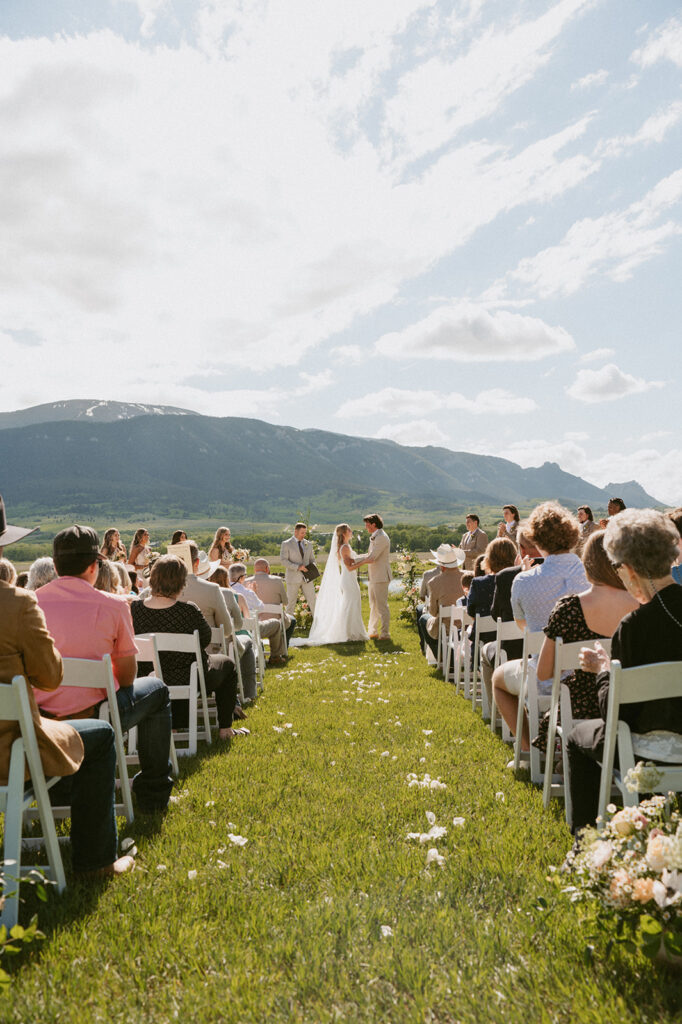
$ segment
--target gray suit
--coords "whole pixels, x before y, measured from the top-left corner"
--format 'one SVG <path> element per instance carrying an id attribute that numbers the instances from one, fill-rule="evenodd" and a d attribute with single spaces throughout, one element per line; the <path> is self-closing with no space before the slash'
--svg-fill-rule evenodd
<path id="1" fill-rule="evenodd" d="M 300 564 L 307 565 L 314 561 L 314 551 L 312 543 L 306 539 L 299 542 L 303 548 L 303 556 L 301 553 L 298 540 L 293 535 L 282 543 L 280 551 L 280 559 L 285 569 L 285 579 L 288 596 L 287 611 L 290 615 L 294 615 L 299 591 L 301 589 L 312 613 L 314 613 L 316 596 L 314 581 L 306 581 L 299 568 Z"/>

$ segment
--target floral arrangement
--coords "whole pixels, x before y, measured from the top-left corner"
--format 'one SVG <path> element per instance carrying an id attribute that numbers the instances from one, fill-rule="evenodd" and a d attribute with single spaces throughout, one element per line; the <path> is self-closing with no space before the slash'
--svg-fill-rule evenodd
<path id="1" fill-rule="evenodd" d="M 417 556 L 403 548 L 399 548 L 396 561 L 393 566 L 396 575 L 403 585 L 402 597 L 403 607 L 400 613 L 400 618 L 414 623 L 417 605 L 419 602 L 419 586 L 417 582 L 421 576 L 421 563 Z"/>
<path id="2" fill-rule="evenodd" d="M 295 609 L 296 626 L 303 630 L 309 630 L 312 625 L 313 615 L 307 601 L 300 592 Z"/>
<path id="3" fill-rule="evenodd" d="M 247 564 L 250 558 L 250 549 L 240 548 L 234 548 L 232 552 L 232 561 Z"/>
<path id="4" fill-rule="evenodd" d="M 659 795 L 644 800 L 637 806 L 617 810 L 613 804 L 607 806 L 608 817 L 601 832 L 591 828 L 583 829 L 577 851 L 569 853 L 566 866 L 572 872 L 574 884 L 562 890 L 574 901 L 597 901 L 599 912 L 599 924 L 617 932 L 609 941 L 622 943 L 632 950 L 639 949 L 649 958 L 682 958 L 682 815 L 671 806 L 670 798 Z M 634 792 L 637 783 L 652 785 L 652 773 L 660 774 L 652 763 L 641 764 L 625 779 Z"/>

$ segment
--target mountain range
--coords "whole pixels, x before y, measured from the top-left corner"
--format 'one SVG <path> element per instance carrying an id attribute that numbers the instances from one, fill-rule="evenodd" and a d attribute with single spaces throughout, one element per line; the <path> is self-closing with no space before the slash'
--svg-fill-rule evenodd
<path id="1" fill-rule="evenodd" d="M 350 436 L 314 429 L 301 430 L 246 418 L 214 418 L 171 407 L 95 401 L 65 401 L 0 415 L 0 492 L 11 505 L 82 516 L 104 510 L 135 515 L 175 512 L 191 515 L 225 515 L 261 522 L 287 521 L 305 509 L 319 521 L 358 516 L 371 507 L 415 521 L 423 514 L 430 520 L 452 517 L 453 511 L 512 503 L 523 507 L 551 497 L 571 506 L 584 503 L 603 510 L 609 497 L 617 493 L 627 504 L 642 507 L 661 504 L 635 482 L 610 484 L 604 490 L 564 471 L 554 462 L 535 468 L 522 468 L 509 460 L 433 447 L 405 447 L 391 441 Z"/>

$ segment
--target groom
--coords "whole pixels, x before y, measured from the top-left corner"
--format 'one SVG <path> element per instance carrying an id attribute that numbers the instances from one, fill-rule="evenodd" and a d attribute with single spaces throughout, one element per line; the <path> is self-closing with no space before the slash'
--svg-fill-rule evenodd
<path id="1" fill-rule="evenodd" d="M 368 565 L 370 612 L 368 630 L 371 639 L 390 639 L 389 628 L 388 586 L 392 576 L 390 568 L 390 539 L 383 529 L 383 521 L 380 515 L 374 513 L 364 516 L 363 520 L 370 537 L 369 555 L 362 561 Z"/>

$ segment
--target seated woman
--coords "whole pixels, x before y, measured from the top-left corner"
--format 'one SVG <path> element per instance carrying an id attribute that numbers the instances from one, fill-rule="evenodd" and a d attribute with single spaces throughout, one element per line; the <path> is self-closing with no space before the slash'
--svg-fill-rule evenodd
<path id="1" fill-rule="evenodd" d="M 12 562 L 6 558 L 0 558 L 0 581 L 12 586 L 14 585 L 17 577 L 17 572 Z"/>
<path id="2" fill-rule="evenodd" d="M 234 549 L 231 543 L 231 533 L 229 528 L 225 527 L 219 527 L 216 532 L 209 553 L 209 560 L 212 562 L 219 562 L 228 566 L 234 562 Z"/>
<path id="3" fill-rule="evenodd" d="M 477 613 L 483 616 L 490 616 L 495 588 L 496 574 L 503 569 L 511 567 L 515 564 L 517 553 L 516 545 L 507 537 L 497 537 L 489 543 L 483 556 L 482 567 L 485 571 L 485 575 L 473 577 L 467 597 L 467 612 L 474 619 Z M 473 663 L 475 644 L 492 642 L 496 637 L 496 632 L 488 631 L 481 634 L 480 638 L 475 636 L 475 623 L 469 627 L 469 634 L 472 640 L 471 655 Z M 488 675 L 488 697 L 489 703 L 491 698 L 490 678 Z"/>
<path id="4" fill-rule="evenodd" d="M 636 609 L 625 616 L 613 635 L 611 657 L 625 668 L 670 661 L 682 661 L 682 589 L 672 578 L 671 567 L 677 556 L 678 533 L 674 525 L 664 514 L 653 510 L 628 509 L 610 519 L 604 535 L 604 549 L 626 590 L 638 603 Z M 608 703 L 610 659 L 603 649 L 595 652 L 587 649 L 581 655 L 581 666 L 585 671 L 600 673 L 598 698 L 600 715 L 577 724 L 567 738 L 574 832 L 595 821 L 597 813 L 605 723 Z M 621 708 L 620 718 L 639 734 L 663 729 L 682 734 L 682 697 L 638 703 Z"/>
<path id="5" fill-rule="evenodd" d="M 120 579 L 114 563 L 105 559 L 99 563 L 98 574 L 94 584 L 95 589 L 109 594 L 120 595 Z"/>
<path id="6" fill-rule="evenodd" d="M 539 656 L 537 672 L 539 692 L 550 693 L 554 671 L 555 639 L 560 636 L 565 644 L 611 637 L 625 615 L 636 609 L 638 603 L 627 591 L 604 551 L 604 531 L 589 534 L 583 549 L 582 560 L 590 587 L 582 593 L 561 598 L 554 607 L 545 630 L 546 638 Z M 597 676 L 578 668 L 563 680 L 570 690 L 573 719 L 588 719 L 599 717 Z M 544 751 L 546 747 L 549 712 L 540 721 L 539 736 L 533 739 L 533 745 Z"/>
<path id="7" fill-rule="evenodd" d="M 105 532 L 103 543 L 100 549 L 101 554 L 108 560 L 115 562 L 127 562 L 127 555 L 125 546 L 122 544 L 119 531 L 113 527 Z"/>
<path id="8" fill-rule="evenodd" d="M 29 568 L 27 585 L 26 589 L 34 591 L 56 579 L 57 575 L 53 559 L 51 556 L 45 556 L 35 560 Z"/>
<path id="9" fill-rule="evenodd" d="M 136 531 L 131 547 L 129 559 L 129 564 L 139 571 L 148 567 L 150 562 L 152 551 L 149 541 L 149 532 L 145 528 L 141 528 Z"/>
<path id="10" fill-rule="evenodd" d="M 177 600 L 186 583 L 187 573 L 185 565 L 174 555 L 165 555 L 157 559 L 152 568 L 150 578 L 151 595 L 143 600 L 136 600 L 130 605 L 135 633 L 192 633 L 199 629 L 202 662 L 207 690 L 214 692 L 218 711 L 219 736 L 222 741 L 246 732 L 232 729 L 233 712 L 237 699 L 237 676 L 233 663 L 223 654 L 206 654 L 206 648 L 211 644 L 211 628 L 195 604 Z M 160 658 L 164 681 L 168 686 L 187 685 L 194 657 L 191 653 L 171 652 L 160 652 Z M 174 728 L 182 728 L 187 725 L 188 705 L 175 700 L 171 702 Z M 152 671 L 152 665 L 141 664 L 138 670 L 142 676 Z"/>
<path id="11" fill-rule="evenodd" d="M 583 565 L 579 557 L 573 551 L 579 539 L 578 521 L 562 506 L 555 502 L 544 502 L 537 506 L 530 515 L 524 535 L 535 547 L 544 560 L 541 564 L 520 572 L 513 580 L 511 594 L 513 616 L 519 628 L 537 632 L 544 630 L 554 606 L 560 597 L 585 591 L 588 585 Z M 519 659 L 506 662 L 495 669 L 492 680 L 496 703 L 511 732 L 516 732 L 518 701 L 526 665 Z M 524 715 L 521 749 L 528 752 L 530 745 L 527 715 Z M 535 673 L 537 665 L 537 656 L 530 659 L 527 671 Z"/>

